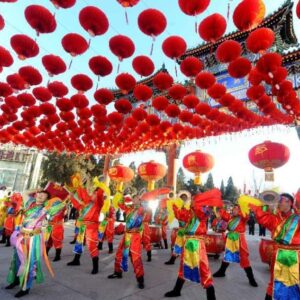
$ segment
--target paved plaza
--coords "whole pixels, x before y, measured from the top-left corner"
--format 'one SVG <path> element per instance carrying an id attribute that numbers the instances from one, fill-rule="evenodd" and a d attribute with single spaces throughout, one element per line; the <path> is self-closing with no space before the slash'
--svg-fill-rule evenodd
<path id="1" fill-rule="evenodd" d="M 143 252 L 145 273 L 145 289 L 141 290 L 137 288 L 136 282 L 131 264 L 129 267 L 129 272 L 123 274 L 123 279 L 107 279 L 107 276 L 113 272 L 115 254 L 108 254 L 107 243 L 104 244 L 104 249 L 100 254 L 99 273 L 96 275 L 91 275 L 92 263 L 87 250 L 83 255 L 81 261 L 81 266 L 73 267 L 65 266 L 73 258 L 72 247 L 69 243 L 73 237 L 73 222 L 66 223 L 65 242 L 61 261 L 52 264 L 56 277 L 52 279 L 44 265 L 43 269 L 46 276 L 45 283 L 40 285 L 34 284 L 30 294 L 23 299 L 35 300 L 39 299 L 48 300 L 94 300 L 98 299 L 105 300 L 115 300 L 124 299 L 129 300 L 146 299 L 164 299 L 163 294 L 172 289 L 175 283 L 179 264 L 179 260 L 172 266 L 167 266 L 163 263 L 170 258 L 170 250 L 161 250 L 157 249 L 153 250 L 152 262 L 146 262 L 146 252 Z M 265 290 L 269 277 L 268 266 L 261 263 L 258 249 L 260 238 L 257 233 L 256 235 L 247 237 L 249 244 L 252 265 L 256 279 L 259 285 L 258 289 L 251 287 L 243 270 L 237 265 L 231 265 L 228 270 L 225 278 L 219 279 L 215 279 L 216 296 L 218 300 L 263 300 L 265 295 Z M 18 290 L 18 288 L 8 291 L 4 289 L 6 282 L 6 276 L 10 261 L 12 252 L 12 248 L 7 248 L 2 245 L 0 245 L 0 300 L 15 299 L 13 296 Z M 206 299 L 206 293 L 199 285 L 189 282 L 184 285 L 182 292 L 181 300 Z M 219 259 L 210 258 L 210 265 L 213 273 L 217 270 L 221 262 Z M 116 235 L 114 246 L 116 251 L 117 244 L 121 237 Z M 53 248 L 49 254 L 51 261 L 54 256 Z"/>

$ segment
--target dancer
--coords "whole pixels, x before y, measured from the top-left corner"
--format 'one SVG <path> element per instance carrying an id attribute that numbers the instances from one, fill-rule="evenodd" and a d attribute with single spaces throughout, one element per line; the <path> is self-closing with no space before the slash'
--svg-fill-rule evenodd
<path id="1" fill-rule="evenodd" d="M 5 220 L 7 216 L 7 206 L 6 202 L 9 200 L 5 197 L 1 199 L 0 200 L 0 233 L 1 237 L 2 237 L 0 242 L 1 244 L 5 244 L 6 242 L 5 230 L 4 226 Z"/>
<path id="2" fill-rule="evenodd" d="M 151 238 L 151 234 L 149 224 L 151 223 L 152 219 L 152 212 L 151 208 L 147 206 L 146 208 L 145 206 L 145 212 L 143 222 L 143 229 L 142 238 L 143 246 L 147 253 L 147 260 L 149 263 L 152 259 L 152 251 Z M 147 203 L 144 204 L 147 205 Z"/>
<path id="3" fill-rule="evenodd" d="M 91 274 L 97 274 L 99 266 L 98 234 L 99 221 L 99 217 L 104 201 L 103 189 L 97 188 L 93 191 L 92 195 L 89 195 L 86 189 L 82 187 L 78 187 L 74 193 L 70 191 L 69 192 L 72 197 L 71 198 L 72 204 L 80 209 L 80 214 L 78 218 L 79 230 L 76 240 L 75 246 L 73 251 L 75 254 L 74 259 L 66 265 L 70 266 L 75 266 L 80 265 L 80 259 L 83 249 L 84 239 L 86 239 L 86 243 L 90 253 L 92 259 L 93 267 Z"/>
<path id="4" fill-rule="evenodd" d="M 23 195 L 25 206 L 21 213 L 23 219 L 20 225 L 19 231 L 15 231 L 12 237 L 12 242 L 14 246 L 14 253 L 7 279 L 9 284 L 5 289 L 11 289 L 20 284 L 21 290 L 14 296 L 19 298 L 28 294 L 33 283 L 34 278 L 37 283 L 42 283 L 44 280 L 41 264 L 41 260 L 43 255 L 46 264 L 51 275 L 54 275 L 48 260 L 46 253 L 45 244 L 42 231 L 42 223 L 45 219 L 47 215 L 53 216 L 65 209 L 66 203 L 62 202 L 59 198 L 54 198 L 50 200 L 50 194 L 46 191 L 35 191 L 28 192 Z M 32 196 L 33 193 L 36 195 Z"/>
<path id="5" fill-rule="evenodd" d="M 158 206 L 155 212 L 154 216 L 154 220 L 155 224 L 161 227 L 162 234 L 162 238 L 164 241 L 165 250 L 166 249 L 168 249 L 167 232 L 168 220 L 168 216 L 166 203 L 166 199 L 160 201 Z"/>
<path id="6" fill-rule="evenodd" d="M 105 238 L 107 239 L 109 250 L 109 254 L 113 253 L 113 244 L 114 234 L 115 214 L 115 210 L 111 205 L 109 209 L 109 210 L 105 215 L 105 219 L 100 223 L 98 236 L 99 240 L 98 249 L 102 251 L 103 246 L 103 242 Z"/>
<path id="7" fill-rule="evenodd" d="M 246 225 L 249 217 L 245 217 L 241 214 L 240 207 L 236 204 L 233 208 L 232 215 L 228 213 L 224 210 L 220 210 L 220 215 L 222 219 L 228 223 L 227 229 L 229 231 L 226 238 L 225 251 L 224 257 L 220 268 L 217 272 L 213 274 L 213 277 L 224 277 L 227 269 L 230 263 L 240 263 L 240 265 L 245 271 L 249 281 L 249 284 L 254 287 L 258 286 L 255 280 L 252 268 L 250 264 L 248 247 L 247 242 L 245 237 Z"/>
<path id="8" fill-rule="evenodd" d="M 114 273 L 108 276 L 109 279 L 122 278 L 122 271 L 127 272 L 128 270 L 128 257 L 130 256 L 138 284 L 139 289 L 144 289 L 144 272 L 142 260 L 141 256 L 142 254 L 142 232 L 143 228 L 144 208 L 140 205 L 139 196 L 135 195 L 132 200 L 129 196 L 122 198 L 119 203 L 119 207 L 126 212 L 126 224 L 125 233 L 122 239 L 119 244 L 118 249 L 116 253 L 115 262 Z"/>
<path id="9" fill-rule="evenodd" d="M 258 223 L 270 230 L 272 233 L 272 238 L 276 243 L 277 247 L 276 247 L 272 257 L 270 269 L 270 281 L 268 285 L 265 300 L 283 300 L 287 299 L 294 300 L 300 299 L 300 288 L 299 284 L 300 280 L 300 215 L 292 210 L 294 199 L 289 193 L 282 193 L 280 197 L 278 208 L 279 211 L 275 214 L 268 211 L 263 211 L 263 209 L 252 204 L 249 205 L 250 209 L 254 212 Z"/>

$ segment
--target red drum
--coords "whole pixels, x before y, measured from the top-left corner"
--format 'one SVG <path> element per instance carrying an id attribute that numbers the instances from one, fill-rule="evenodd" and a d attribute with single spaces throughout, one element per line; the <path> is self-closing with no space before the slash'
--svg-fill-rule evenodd
<path id="1" fill-rule="evenodd" d="M 225 235 L 217 233 L 210 233 L 212 234 L 207 234 L 205 237 L 205 243 L 207 254 L 217 256 L 215 257 L 219 257 L 219 254 L 223 252 L 225 249 L 225 245 L 226 239 Z"/>
<path id="2" fill-rule="evenodd" d="M 178 228 L 177 229 L 176 227 L 172 229 L 171 234 L 171 248 L 173 248 L 175 244 L 176 236 L 177 236 Z"/>
<path id="3" fill-rule="evenodd" d="M 161 243 L 162 235 L 162 231 L 160 226 L 152 225 L 149 226 L 150 230 L 151 243 L 161 244 L 159 243 Z"/>
<path id="4" fill-rule="evenodd" d="M 125 225 L 122 223 L 121 223 L 117 226 L 116 226 L 114 230 L 116 235 L 120 235 L 124 234 L 125 230 Z"/>
<path id="5" fill-rule="evenodd" d="M 276 244 L 273 240 L 262 238 L 260 242 L 259 249 L 261 260 L 261 261 L 270 265 L 271 263 L 272 257 L 276 250 L 277 249 L 277 245 Z"/>

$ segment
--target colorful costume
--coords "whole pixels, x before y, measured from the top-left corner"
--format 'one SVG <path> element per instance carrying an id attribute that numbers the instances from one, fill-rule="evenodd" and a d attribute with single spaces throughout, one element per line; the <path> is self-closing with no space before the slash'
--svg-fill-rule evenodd
<path id="1" fill-rule="evenodd" d="M 46 253 L 45 244 L 42 231 L 42 223 L 47 215 L 53 216 L 65 209 L 65 204 L 59 198 L 54 198 L 40 205 L 36 203 L 36 199 L 31 196 L 26 203 L 22 215 L 23 219 L 20 225 L 19 231 L 15 231 L 12 237 L 12 241 L 15 247 L 13 257 L 7 279 L 9 283 L 15 286 L 16 281 L 19 281 L 22 291 L 27 291 L 31 288 L 34 278 L 38 284 L 44 281 L 44 277 L 41 265 L 41 259 L 44 255 L 45 262 L 52 276 L 53 276 L 53 272 L 49 263 Z"/>
<path id="2" fill-rule="evenodd" d="M 7 216 L 7 207 L 6 203 L 8 199 L 6 198 L 2 198 L 4 199 L 0 199 L 0 234 L 2 237 L 2 241 L 1 239 L 0 243 L 5 243 L 6 241 L 5 231 L 4 224 L 5 220 Z"/>
<path id="3" fill-rule="evenodd" d="M 152 217 L 152 211 L 150 208 L 146 208 L 145 211 L 143 222 L 143 227 L 142 240 L 144 248 L 147 251 L 148 261 L 151 261 L 151 255 L 152 257 L 151 250 L 152 249 L 151 242 L 151 234 L 149 224 L 151 223 Z"/>
<path id="4" fill-rule="evenodd" d="M 268 299 L 281 300 L 286 300 L 288 299 L 293 300 L 300 299 L 300 218 L 299 214 L 290 212 L 286 214 L 282 213 L 273 214 L 270 212 L 265 212 L 260 208 L 256 208 L 255 212 L 258 223 L 270 230 L 272 233 L 272 239 L 277 243 L 277 250 L 274 251 L 270 268 L 271 278 L 267 290 Z"/>
<path id="5" fill-rule="evenodd" d="M 102 250 L 102 245 L 105 238 L 106 238 L 108 243 L 109 249 L 109 253 L 113 253 L 113 244 L 114 234 L 115 214 L 115 209 L 111 206 L 108 211 L 105 215 L 105 219 L 100 223 L 99 228 L 98 238 L 99 240 L 99 244 L 98 246 L 99 250 Z"/>
<path id="6" fill-rule="evenodd" d="M 162 239 L 164 240 L 165 248 L 166 249 L 168 249 L 167 234 L 168 216 L 167 207 L 160 205 L 165 202 L 161 201 L 161 202 L 155 213 L 154 218 L 154 220 L 155 224 L 161 226 L 162 234 Z"/>

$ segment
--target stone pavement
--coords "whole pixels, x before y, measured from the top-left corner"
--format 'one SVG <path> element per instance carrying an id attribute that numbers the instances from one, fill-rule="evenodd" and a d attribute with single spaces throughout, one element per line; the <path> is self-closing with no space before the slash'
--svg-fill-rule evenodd
<path id="1" fill-rule="evenodd" d="M 81 261 L 81 266 L 73 267 L 65 266 L 73 258 L 72 247 L 68 242 L 72 240 L 73 230 L 73 223 L 66 223 L 65 242 L 61 261 L 52 263 L 56 278 L 52 279 L 44 265 L 43 268 L 46 278 L 45 283 L 39 285 L 35 284 L 29 294 L 25 299 L 35 300 L 39 299 L 48 300 L 110 300 L 167 299 L 163 297 L 164 293 L 172 289 L 175 283 L 179 264 L 179 260 L 172 266 L 167 266 L 163 263 L 169 259 L 170 250 L 153 250 L 152 262 L 146 262 L 146 253 L 143 251 L 145 274 L 145 289 L 141 290 L 137 288 L 136 283 L 131 264 L 129 262 L 129 272 L 123 274 L 123 279 L 107 279 L 107 276 L 113 272 L 114 262 L 114 254 L 108 254 L 107 243 L 104 244 L 104 250 L 100 253 L 99 274 L 95 275 L 90 274 L 92 267 L 91 260 L 87 251 L 83 255 Z M 243 270 L 237 265 L 232 265 L 228 268 L 226 278 L 214 279 L 215 285 L 217 300 L 264 300 L 266 286 L 269 279 L 268 265 L 260 263 L 258 248 L 260 237 L 257 235 L 248 237 L 252 265 L 256 279 L 259 285 L 258 289 L 251 287 Z M 10 261 L 12 249 L 0 245 L 0 300 L 14 299 L 13 295 L 18 291 L 18 288 L 11 291 L 4 290 L 6 283 L 6 276 Z M 206 293 L 199 285 L 189 282 L 184 285 L 182 292 L 181 300 L 206 299 Z M 221 262 L 221 259 L 210 258 L 210 265 L 213 272 L 217 270 Z M 120 236 L 116 236 L 114 248 L 116 249 Z M 54 255 L 53 248 L 49 254 L 51 261 Z"/>

